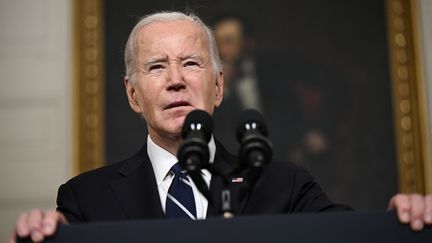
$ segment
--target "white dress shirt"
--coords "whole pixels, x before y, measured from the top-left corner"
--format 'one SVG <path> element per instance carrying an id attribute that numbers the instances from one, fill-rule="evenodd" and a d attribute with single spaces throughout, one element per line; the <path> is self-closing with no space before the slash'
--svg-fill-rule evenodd
<path id="1" fill-rule="evenodd" d="M 154 172 L 163 211 L 165 212 L 167 195 L 169 188 L 174 177 L 173 173 L 168 173 L 173 165 L 178 162 L 178 159 L 173 155 L 153 142 L 150 136 L 148 136 L 147 141 L 147 152 L 149 156 Z M 206 218 L 208 202 L 206 198 L 201 194 L 192 180 L 189 175 L 188 177 L 189 181 L 191 182 L 196 206 L 197 219 L 204 219 Z M 209 147 L 210 157 L 209 161 L 211 164 L 214 160 L 215 152 L 216 148 L 214 140 L 213 135 L 208 145 Z M 211 177 L 211 173 L 207 169 L 203 169 L 202 172 L 203 178 L 209 188 Z"/>

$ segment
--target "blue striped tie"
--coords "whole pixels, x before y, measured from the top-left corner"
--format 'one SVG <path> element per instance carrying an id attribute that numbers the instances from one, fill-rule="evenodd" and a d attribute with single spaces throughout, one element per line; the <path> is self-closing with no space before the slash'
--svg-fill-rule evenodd
<path id="1" fill-rule="evenodd" d="M 180 165 L 177 163 L 170 169 L 175 175 L 168 191 L 166 202 L 166 218 L 187 218 L 196 219 L 196 207 L 193 193 L 190 181 L 188 179 L 185 173 L 183 173 Z"/>

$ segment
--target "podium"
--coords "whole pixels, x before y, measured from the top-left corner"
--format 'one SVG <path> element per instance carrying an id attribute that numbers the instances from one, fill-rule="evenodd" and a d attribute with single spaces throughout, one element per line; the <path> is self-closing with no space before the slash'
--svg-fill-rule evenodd
<path id="1" fill-rule="evenodd" d="M 165 219 L 113 222 L 87 223 L 83 224 L 61 225 L 55 235 L 45 242 L 58 243 L 79 242 L 83 243 L 92 242 L 128 242 L 132 243 L 145 242 L 174 242 L 179 243 L 186 242 L 190 243 L 195 242 L 217 243 L 262 242 L 282 243 L 293 242 L 329 242 L 333 243 L 342 242 L 356 242 L 360 243 L 369 242 L 414 242 L 418 243 L 427 242 L 432 242 L 432 227 L 427 227 L 419 232 L 412 231 L 409 226 L 399 223 L 395 212 L 343 212 L 337 213 L 282 215 L 241 216 L 230 219 L 213 218 L 195 221 L 179 219 L 163 220 Z M 17 242 L 32 242 L 27 239 L 22 239 Z"/>

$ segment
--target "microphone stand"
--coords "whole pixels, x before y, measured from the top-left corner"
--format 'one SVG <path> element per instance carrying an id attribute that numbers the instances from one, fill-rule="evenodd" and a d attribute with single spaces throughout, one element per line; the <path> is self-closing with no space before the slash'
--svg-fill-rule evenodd
<path id="1" fill-rule="evenodd" d="M 221 194 L 221 207 L 222 217 L 226 219 L 235 217 L 234 216 L 234 215 L 232 207 L 232 200 L 231 191 L 229 187 L 229 179 L 226 177 L 224 177 L 223 184 L 223 188 Z"/>
<path id="2" fill-rule="evenodd" d="M 205 164 L 202 160 L 198 153 L 191 153 L 187 158 L 182 165 L 188 172 L 190 176 L 200 192 L 207 200 L 210 206 L 214 208 L 215 206 L 215 201 L 212 197 L 208 188 L 201 174 L 200 165 Z M 203 168 L 207 168 L 211 173 L 222 177 L 223 184 L 223 188 L 221 192 L 221 207 L 220 211 L 223 218 L 230 218 L 234 217 L 234 212 L 232 204 L 232 192 L 231 194 L 229 179 L 235 170 L 234 171 L 232 167 L 228 170 L 222 170 L 222 168 L 217 168 L 216 166 L 212 166 L 208 164 Z M 200 151 L 199 148 L 193 146 L 188 148 L 191 151 Z"/>
<path id="3" fill-rule="evenodd" d="M 222 218 L 228 219 L 229 218 L 233 218 L 234 216 L 234 212 L 232 204 L 232 195 L 230 187 L 229 179 L 232 174 L 234 170 L 231 167 L 229 171 L 224 171 L 216 166 L 208 165 L 208 169 L 212 174 L 217 175 L 222 177 L 222 190 L 220 196 L 221 194 L 221 206 L 220 210 Z"/>

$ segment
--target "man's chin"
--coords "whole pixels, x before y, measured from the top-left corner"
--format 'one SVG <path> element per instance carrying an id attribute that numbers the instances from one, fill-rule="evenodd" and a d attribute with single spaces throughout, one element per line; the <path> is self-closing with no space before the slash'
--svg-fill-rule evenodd
<path id="1" fill-rule="evenodd" d="M 177 134 L 181 135 L 181 131 L 186 117 L 188 113 L 195 109 L 195 108 L 191 106 L 187 106 L 179 108 L 181 107 L 174 108 L 167 110 L 164 111 L 164 117 L 162 122 L 168 125 L 166 127 L 170 134 Z"/>
<path id="2" fill-rule="evenodd" d="M 181 135 L 182 128 L 186 117 L 188 113 L 186 113 L 181 115 L 177 115 L 174 117 L 170 117 L 168 122 L 169 122 L 169 130 L 171 134 L 176 135 L 176 134 Z"/>

